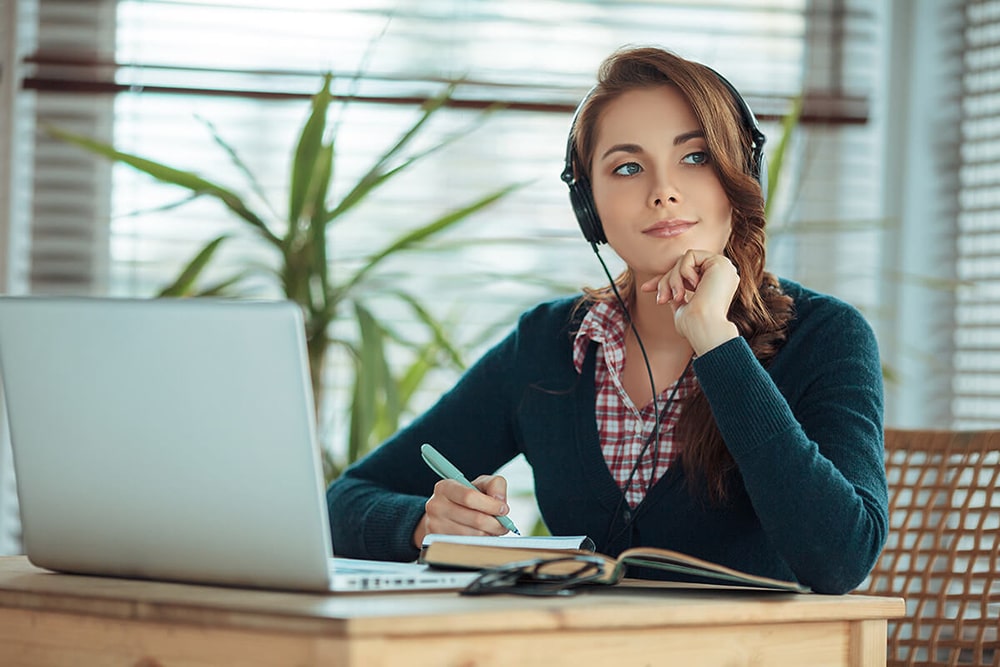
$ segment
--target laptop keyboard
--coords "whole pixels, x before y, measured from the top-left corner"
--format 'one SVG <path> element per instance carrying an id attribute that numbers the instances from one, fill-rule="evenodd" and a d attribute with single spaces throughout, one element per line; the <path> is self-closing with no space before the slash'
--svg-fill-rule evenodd
<path id="1" fill-rule="evenodd" d="M 350 574 L 355 573 L 361 574 L 372 573 L 386 574 L 419 572 L 425 570 L 426 566 L 416 563 L 406 563 L 345 558 L 336 557 L 328 560 L 328 569 L 330 573 Z"/>

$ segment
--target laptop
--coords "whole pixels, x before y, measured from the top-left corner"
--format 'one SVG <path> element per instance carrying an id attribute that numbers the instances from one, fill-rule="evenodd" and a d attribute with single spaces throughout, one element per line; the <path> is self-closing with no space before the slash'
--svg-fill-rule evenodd
<path id="1" fill-rule="evenodd" d="M 437 570 L 418 564 L 333 558 L 301 311 L 293 302 L 208 299 L 153 299 L 0 297 L 0 372 L 7 409 L 20 505 L 25 555 L 36 566 L 61 572 L 311 592 L 462 588 L 476 576 L 475 572 Z"/>

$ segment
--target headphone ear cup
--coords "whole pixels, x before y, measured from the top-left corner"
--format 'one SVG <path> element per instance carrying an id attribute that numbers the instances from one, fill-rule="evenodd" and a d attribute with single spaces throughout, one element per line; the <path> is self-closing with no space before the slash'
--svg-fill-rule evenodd
<path id="1" fill-rule="evenodd" d="M 607 243 L 607 239 L 593 201 L 590 185 L 588 179 L 581 175 L 574 182 L 569 184 L 569 192 L 571 204 L 584 237 L 588 242 L 596 244 Z"/>
<path id="2" fill-rule="evenodd" d="M 760 185 L 763 201 L 767 202 L 769 184 L 768 177 L 767 161 L 765 154 L 761 152 L 758 159 L 756 172 L 758 181 Z"/>

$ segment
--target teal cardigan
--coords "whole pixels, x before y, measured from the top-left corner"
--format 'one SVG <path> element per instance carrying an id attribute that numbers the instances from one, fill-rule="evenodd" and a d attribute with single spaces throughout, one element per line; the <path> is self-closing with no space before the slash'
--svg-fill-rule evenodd
<path id="1" fill-rule="evenodd" d="M 692 365 L 738 470 L 725 505 L 714 504 L 686 484 L 683 467 L 676 462 L 653 487 L 633 517 L 602 456 L 595 418 L 594 354 L 592 349 L 580 375 L 574 370 L 571 342 L 582 316 L 571 297 L 542 304 L 522 315 L 514 331 L 488 352 L 433 407 L 348 470 L 328 488 L 327 497 L 335 554 L 362 558 L 413 560 L 418 554 L 410 539 L 438 477 L 422 463 L 418 447 L 429 441 L 470 478 L 493 472 L 520 453 L 532 466 L 538 507 L 552 534 L 589 534 L 599 550 L 612 556 L 631 546 L 654 546 L 682 552 L 751 573 L 801 582 L 818 592 L 845 593 L 860 584 L 875 563 L 887 535 L 887 493 L 883 457 L 883 385 L 877 343 L 869 325 L 855 307 L 784 280 L 781 288 L 794 299 L 795 314 L 784 345 L 765 370 L 742 338 L 734 339 L 697 358 Z M 631 528 L 619 531 L 631 517 Z"/>

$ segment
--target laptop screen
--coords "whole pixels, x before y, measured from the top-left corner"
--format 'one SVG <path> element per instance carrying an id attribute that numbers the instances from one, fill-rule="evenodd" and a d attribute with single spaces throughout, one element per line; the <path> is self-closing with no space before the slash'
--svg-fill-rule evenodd
<path id="1" fill-rule="evenodd" d="M 265 587 L 320 589 L 326 587 L 330 542 L 301 313 L 293 303 L 196 299 L 6 298 L 0 299 L 0 374 L 4 382 L 22 518 L 25 552 L 34 564 L 54 570 Z"/>

